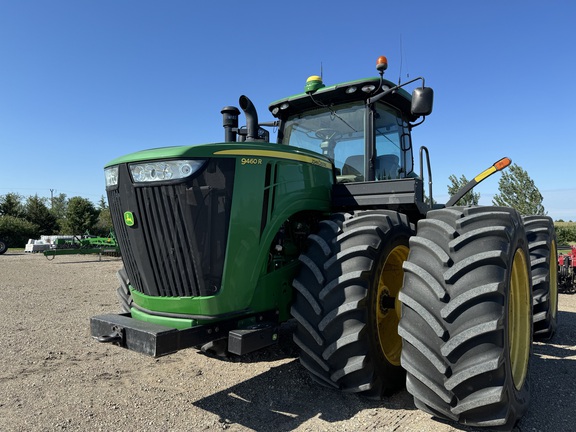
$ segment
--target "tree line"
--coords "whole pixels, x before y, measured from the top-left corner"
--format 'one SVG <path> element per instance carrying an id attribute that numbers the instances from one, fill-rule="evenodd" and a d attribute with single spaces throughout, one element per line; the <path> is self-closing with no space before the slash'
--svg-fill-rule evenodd
<path id="1" fill-rule="evenodd" d="M 64 194 L 60 194 L 52 198 L 42 198 L 37 195 L 24 197 L 16 193 L 9 193 L 0 197 L 0 238 L 10 247 L 23 247 L 29 239 L 38 239 L 43 235 L 82 235 L 86 233 L 102 236 L 108 235 L 112 229 L 110 211 L 103 196 L 96 207 L 89 199 L 77 196 L 69 198 Z"/>
<path id="2" fill-rule="evenodd" d="M 535 184 L 526 171 L 516 164 L 512 164 L 508 170 L 503 171 L 498 186 L 499 193 L 495 195 L 492 200 L 492 204 L 496 206 L 502 206 L 515 208 L 522 216 L 535 215 L 546 215 L 547 213 L 542 203 L 544 199 Z M 448 193 L 452 195 L 463 186 L 468 183 L 468 179 L 463 175 L 459 178 L 452 174 L 449 178 Z M 461 205 L 478 205 L 480 198 L 480 193 L 471 190 L 456 204 Z"/>
<path id="3" fill-rule="evenodd" d="M 546 215 L 547 213 L 543 205 L 543 197 L 535 184 L 526 171 L 516 164 L 512 164 L 507 171 L 503 171 L 499 181 L 498 188 L 499 193 L 495 195 L 492 200 L 492 204 L 496 206 L 502 206 L 515 208 L 522 216 L 535 215 Z M 561 245 L 576 242 L 576 226 L 562 225 L 556 224 L 557 243 Z M 463 175 L 459 178 L 454 174 L 449 177 L 448 193 L 452 195 L 463 186 L 468 183 L 468 179 Z M 472 190 L 465 195 L 456 205 L 478 205 L 481 194 Z"/>

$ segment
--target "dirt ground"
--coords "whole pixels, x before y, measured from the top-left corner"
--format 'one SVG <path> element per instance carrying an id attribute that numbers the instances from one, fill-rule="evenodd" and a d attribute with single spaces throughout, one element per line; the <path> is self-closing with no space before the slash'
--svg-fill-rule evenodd
<path id="1" fill-rule="evenodd" d="M 439 431 L 474 430 L 453 424 L 441 423 L 415 408 L 409 394 L 404 390 L 384 401 L 373 402 L 320 387 L 310 380 L 297 359 L 297 349 L 291 340 L 291 325 L 284 326 L 279 345 L 250 355 L 226 360 L 208 357 L 191 348 L 158 360 L 114 346 L 98 343 L 89 336 L 89 318 L 94 315 L 118 311 L 115 291 L 118 284 L 115 274 L 122 264 L 118 258 L 91 256 L 60 256 L 49 262 L 43 255 L 8 252 L 0 258 L 0 431 L 181 431 L 218 430 L 241 431 Z M 532 401 L 529 411 L 516 427 L 515 431 L 574 431 L 576 389 L 576 296 L 560 294 L 559 331 L 552 341 L 535 344 L 531 367 Z"/>

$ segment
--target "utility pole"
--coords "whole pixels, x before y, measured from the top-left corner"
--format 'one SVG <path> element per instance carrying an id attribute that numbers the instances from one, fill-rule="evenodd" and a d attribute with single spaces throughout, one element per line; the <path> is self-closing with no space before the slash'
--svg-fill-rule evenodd
<path id="1" fill-rule="evenodd" d="M 50 189 L 51 195 L 51 211 L 53 208 L 53 195 L 56 190 L 54 189 Z"/>

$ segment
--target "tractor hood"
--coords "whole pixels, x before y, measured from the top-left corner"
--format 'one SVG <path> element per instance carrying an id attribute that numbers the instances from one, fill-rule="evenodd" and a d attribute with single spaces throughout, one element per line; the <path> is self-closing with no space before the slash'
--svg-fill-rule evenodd
<path id="1" fill-rule="evenodd" d="M 105 168 L 124 163 L 158 160 L 190 158 L 206 158 L 217 157 L 274 158 L 290 160 L 294 160 L 324 167 L 328 169 L 332 169 L 332 163 L 328 158 L 315 152 L 304 149 L 277 144 L 263 143 L 252 143 L 244 142 L 242 143 L 214 143 L 191 146 L 178 146 L 158 148 L 140 151 L 116 158 L 105 165 Z"/>

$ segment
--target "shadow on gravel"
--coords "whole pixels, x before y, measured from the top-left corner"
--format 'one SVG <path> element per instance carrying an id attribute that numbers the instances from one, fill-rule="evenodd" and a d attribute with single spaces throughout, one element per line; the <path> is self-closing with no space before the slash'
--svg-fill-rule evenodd
<path id="1" fill-rule="evenodd" d="M 558 315 L 558 326 L 556 334 L 551 340 L 534 342 L 531 367 L 532 399 L 528 412 L 520 422 L 518 430 L 551 431 L 563 431 L 574 430 L 574 421 L 575 413 L 574 404 L 576 397 L 576 313 L 560 311 Z"/>
<path id="2" fill-rule="evenodd" d="M 313 382 L 296 358 L 298 354 L 297 347 L 292 345 L 289 327 L 284 329 L 281 339 L 288 342 L 261 352 L 228 361 L 247 363 L 294 357 L 291 361 L 232 387 L 194 402 L 195 406 L 218 415 L 223 426 L 237 424 L 256 430 L 267 430 L 274 424 L 274 430 L 282 432 L 293 430 L 311 418 L 318 417 L 330 423 L 352 419 L 361 410 L 379 408 L 411 410 L 415 409 L 411 396 L 404 390 L 383 401 L 371 402 L 356 396 L 325 388 Z M 528 411 L 512 431 L 549 431 L 574 430 L 574 403 L 576 396 L 576 313 L 559 312 L 557 333 L 551 340 L 535 342 L 531 366 L 532 401 Z M 454 423 L 439 421 L 452 426 L 454 430 L 469 431 L 478 430 Z"/>
<path id="3" fill-rule="evenodd" d="M 317 417 L 329 423 L 348 420 L 364 409 L 385 407 L 391 409 L 416 410 L 411 396 L 404 390 L 382 401 L 371 401 L 352 394 L 348 394 L 326 388 L 312 381 L 307 372 L 298 362 L 299 349 L 292 340 L 292 334 L 296 325 L 295 321 L 289 321 L 280 327 L 279 344 L 241 357 L 234 356 L 220 359 L 225 362 L 252 363 L 294 359 L 280 366 L 273 367 L 268 371 L 234 386 L 194 402 L 193 405 L 217 415 L 224 427 L 229 424 L 238 424 L 254 430 L 290 431 L 312 418 Z"/>
<path id="4" fill-rule="evenodd" d="M 362 399 L 357 396 L 322 387 L 310 380 L 296 359 L 288 363 L 275 367 L 266 372 L 232 387 L 194 402 L 193 405 L 219 416 L 221 424 L 237 424 L 255 430 L 291 431 L 310 419 L 316 417 L 331 423 L 350 419 L 364 409 L 384 407 L 389 408 L 415 409 L 410 396 L 404 391 L 384 401 L 373 402 Z"/>

